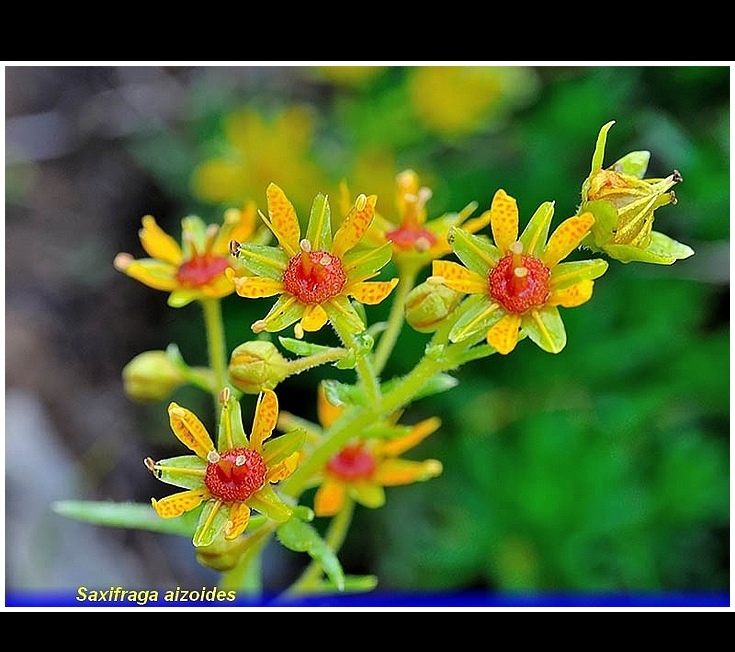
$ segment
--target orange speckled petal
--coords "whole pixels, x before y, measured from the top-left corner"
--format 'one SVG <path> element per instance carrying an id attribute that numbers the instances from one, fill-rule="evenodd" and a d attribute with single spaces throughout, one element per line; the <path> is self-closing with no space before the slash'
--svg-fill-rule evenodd
<path id="1" fill-rule="evenodd" d="M 549 267 L 553 267 L 573 251 L 580 243 L 595 222 L 594 216 L 590 212 L 577 216 L 573 216 L 562 222 L 549 239 L 542 257 L 542 261 Z"/>
<path id="2" fill-rule="evenodd" d="M 486 338 L 488 344 L 494 347 L 500 354 L 509 354 L 515 347 L 518 340 L 518 333 L 521 323 L 521 316 L 516 313 L 507 313 L 494 325 L 488 330 Z"/>
<path id="3" fill-rule="evenodd" d="M 372 478 L 375 483 L 384 486 L 393 486 L 410 484 L 419 481 L 423 481 L 441 474 L 442 470 L 442 466 L 440 462 L 432 459 L 421 462 L 399 459 L 389 459 L 383 461 L 375 471 Z"/>
<path id="4" fill-rule="evenodd" d="M 269 468 L 266 477 L 267 482 L 274 483 L 278 482 L 290 476 L 295 470 L 301 458 L 301 451 L 296 451 L 281 461 Z"/>
<path id="5" fill-rule="evenodd" d="M 495 194 L 491 204 L 491 215 L 490 220 L 492 233 L 496 246 L 504 253 L 509 250 L 510 245 L 518 239 L 518 212 L 517 203 L 515 199 L 506 194 L 504 190 L 499 189 Z"/>
<path id="6" fill-rule="evenodd" d="M 226 270 L 227 275 L 234 283 L 236 292 L 239 296 L 247 298 L 259 298 L 272 296 L 284 292 L 284 286 L 281 281 L 260 277 L 236 277 L 234 273 L 231 269 Z"/>
<path id="7" fill-rule="evenodd" d="M 375 207 L 377 200 L 377 195 L 372 195 L 368 197 L 361 195 L 348 213 L 343 222 L 335 234 L 333 240 L 332 253 L 336 256 L 341 258 L 346 252 L 354 247 L 362 238 L 373 220 Z"/>
<path id="8" fill-rule="evenodd" d="M 152 506 L 158 515 L 163 518 L 175 518 L 199 506 L 203 500 L 209 497 L 210 493 L 206 488 L 189 490 L 177 493 L 164 498 L 158 501 L 152 497 L 151 502 Z"/>
<path id="9" fill-rule="evenodd" d="M 169 263 L 150 258 L 135 260 L 126 264 L 120 268 L 125 274 L 151 288 L 158 290 L 170 292 L 179 287 L 179 283 L 176 277 L 177 268 L 173 266 Z"/>
<path id="10" fill-rule="evenodd" d="M 250 519 L 251 509 L 246 503 L 241 502 L 232 504 L 229 513 L 229 518 L 225 525 L 225 540 L 234 540 L 244 532 Z"/>
<path id="11" fill-rule="evenodd" d="M 170 402 L 168 411 L 171 428 L 178 439 L 198 456 L 203 459 L 206 459 L 208 453 L 216 449 L 205 427 L 196 415 L 189 410 L 180 406 L 174 402 Z"/>
<path id="12" fill-rule="evenodd" d="M 318 516 L 333 516 L 339 511 L 344 503 L 346 492 L 345 486 L 341 483 L 327 478 L 322 483 L 320 487 L 318 488 L 314 497 L 314 513 Z"/>
<path id="13" fill-rule="evenodd" d="M 442 277 L 444 285 L 460 292 L 475 294 L 488 292 L 488 282 L 481 275 L 455 262 L 442 260 L 432 262 L 432 275 L 435 277 Z"/>
<path id="14" fill-rule="evenodd" d="M 576 284 L 560 290 L 553 291 L 548 302 L 551 305 L 557 305 L 569 308 L 581 305 L 588 301 L 592 296 L 594 284 L 592 280 L 586 279 Z"/>
<path id="15" fill-rule="evenodd" d="M 281 188 L 272 182 L 266 190 L 267 203 L 270 222 L 268 226 L 277 238 L 282 249 L 290 256 L 294 256 L 299 252 L 300 230 L 300 225 L 294 208 Z"/>
<path id="16" fill-rule="evenodd" d="M 300 323 L 304 331 L 313 332 L 320 330 L 328 321 L 328 316 L 324 309 L 318 304 L 311 304 L 306 307 Z"/>
<path id="17" fill-rule="evenodd" d="M 142 220 L 143 227 L 139 232 L 141 243 L 146 252 L 152 257 L 159 260 L 164 261 L 178 267 L 182 261 L 183 254 L 180 246 L 175 239 L 163 231 L 156 222 L 154 217 L 150 215 L 145 215 Z"/>
<path id="18" fill-rule="evenodd" d="M 276 425 L 278 417 L 278 400 L 276 395 L 272 390 L 266 389 L 260 394 L 257 402 L 254 419 L 253 428 L 250 438 L 250 447 L 257 452 L 261 452 L 262 448 L 262 444 L 271 434 Z"/>
<path id="19" fill-rule="evenodd" d="M 378 304 L 386 298 L 398 283 L 398 279 L 394 278 L 389 281 L 374 281 L 360 282 L 346 288 L 346 293 L 354 298 L 359 302 L 363 304 L 372 305 Z"/>

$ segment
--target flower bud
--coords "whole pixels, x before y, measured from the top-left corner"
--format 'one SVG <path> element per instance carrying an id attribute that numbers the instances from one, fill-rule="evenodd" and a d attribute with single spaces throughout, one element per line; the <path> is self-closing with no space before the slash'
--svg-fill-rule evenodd
<path id="1" fill-rule="evenodd" d="M 233 350 L 228 368 L 229 379 L 236 388 L 246 393 L 257 394 L 263 389 L 272 389 L 288 375 L 288 362 L 272 342 L 261 340 L 255 340 L 241 344 Z"/>
<path id="2" fill-rule="evenodd" d="M 144 352 L 136 356 L 124 367 L 122 372 L 124 389 L 127 395 L 133 400 L 141 402 L 151 402 L 165 399 L 172 391 L 185 382 L 184 376 L 180 370 L 169 357 L 165 351 L 158 350 Z"/>
<path id="3" fill-rule="evenodd" d="M 462 298 L 462 294 L 440 283 L 433 282 L 431 278 L 416 287 L 408 294 L 405 304 L 405 313 L 407 322 L 417 331 L 426 333 L 436 331 L 441 324 L 454 310 Z"/>

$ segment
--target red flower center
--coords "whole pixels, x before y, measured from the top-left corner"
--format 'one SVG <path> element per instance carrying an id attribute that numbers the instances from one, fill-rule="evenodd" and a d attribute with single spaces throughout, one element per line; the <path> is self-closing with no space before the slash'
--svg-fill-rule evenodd
<path id="1" fill-rule="evenodd" d="M 205 485 L 214 496 L 226 502 L 241 502 L 247 500 L 250 496 L 264 485 L 267 471 L 265 463 L 261 455 L 250 448 L 238 447 L 219 453 L 212 451 L 208 456 L 208 464 L 205 477 Z"/>
<path id="2" fill-rule="evenodd" d="M 522 246 L 520 242 L 515 242 L 511 247 L 511 252 L 499 260 L 497 264 L 489 273 L 489 291 L 491 296 L 510 312 L 521 313 L 535 306 L 544 305 L 548 299 L 550 294 L 549 282 L 550 278 L 550 270 L 542 261 L 535 257 L 521 254 Z"/>
<path id="3" fill-rule="evenodd" d="M 176 278 L 182 286 L 189 288 L 196 288 L 204 286 L 211 282 L 225 271 L 230 265 L 227 258 L 216 256 L 209 254 L 201 255 L 195 254 L 191 259 L 181 264 L 177 271 Z"/>
<path id="4" fill-rule="evenodd" d="M 437 239 L 435 235 L 426 229 L 415 225 L 409 224 L 397 228 L 386 233 L 386 237 L 400 250 L 405 251 L 409 251 L 413 250 L 419 252 L 427 251 L 435 243 Z"/>
<path id="5" fill-rule="evenodd" d="M 337 454 L 331 458 L 326 467 L 329 473 L 345 481 L 354 481 L 360 479 L 368 479 L 374 471 L 376 466 L 373 456 L 360 445 L 353 445 L 343 449 Z"/>
<path id="6" fill-rule="evenodd" d="M 319 304 L 331 298 L 340 294 L 346 283 L 347 279 L 342 262 L 339 258 L 323 250 L 311 251 L 308 240 L 301 240 L 301 253 L 291 258 L 283 275 L 282 280 L 286 291 L 294 296 L 301 302 L 307 304 Z"/>

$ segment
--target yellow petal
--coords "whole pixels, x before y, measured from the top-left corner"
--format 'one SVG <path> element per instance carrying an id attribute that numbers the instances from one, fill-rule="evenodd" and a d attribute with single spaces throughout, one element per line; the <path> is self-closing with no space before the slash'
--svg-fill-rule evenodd
<path id="1" fill-rule="evenodd" d="M 344 406 L 336 406 L 329 402 L 324 389 L 324 385 L 321 382 L 318 387 L 317 404 L 317 413 L 320 424 L 325 428 L 329 428 L 344 410 Z"/>
<path id="2" fill-rule="evenodd" d="M 163 518 L 174 518 L 180 516 L 184 513 L 193 509 L 200 505 L 202 501 L 210 496 L 209 491 L 205 488 L 188 490 L 171 495 L 160 500 L 151 499 L 152 506 L 159 516 Z"/>
<path id="3" fill-rule="evenodd" d="M 424 439 L 439 428 L 441 424 L 441 420 L 435 416 L 424 420 L 413 426 L 408 434 L 402 437 L 381 441 L 375 452 L 386 457 L 396 457 L 419 444 Z"/>
<path id="4" fill-rule="evenodd" d="M 512 243 L 518 239 L 518 212 L 517 203 L 515 199 L 506 194 L 504 190 L 499 189 L 495 194 L 491 204 L 491 215 L 490 220 L 493 237 L 496 245 L 502 252 L 506 252 Z"/>
<path id="5" fill-rule="evenodd" d="M 577 247 L 595 222 L 594 216 L 590 212 L 577 216 L 571 217 L 561 223 L 548 240 L 542 259 L 545 265 L 552 267 L 563 259 Z"/>
<path id="6" fill-rule="evenodd" d="M 408 484 L 419 481 L 423 481 L 441 474 L 442 470 L 442 466 L 440 462 L 432 459 L 420 462 L 398 459 L 388 459 L 383 461 L 375 471 L 372 478 L 376 483 L 385 486 L 392 486 Z"/>
<path id="7" fill-rule="evenodd" d="M 257 208 L 255 202 L 251 201 L 245 203 L 242 209 L 232 208 L 226 210 L 223 219 L 223 224 L 219 229 L 213 245 L 213 253 L 223 256 L 230 254 L 230 243 L 233 239 L 238 242 L 244 242 L 250 239 L 255 230 L 257 219 Z"/>
<path id="8" fill-rule="evenodd" d="M 115 258 L 115 267 L 130 277 L 154 289 L 170 292 L 178 287 L 179 283 L 176 277 L 176 273 L 178 268 L 173 266 L 169 263 L 149 258 L 138 260 L 132 260 L 121 254 Z"/>
<path id="9" fill-rule="evenodd" d="M 592 280 L 586 279 L 578 283 L 560 290 L 553 291 L 549 299 L 548 303 L 552 305 L 557 305 L 569 308 L 581 305 L 588 301 L 592 297 L 594 283 Z"/>
<path id="10" fill-rule="evenodd" d="M 521 322 L 521 316 L 516 313 L 507 313 L 494 325 L 488 330 L 486 339 L 488 343 L 496 349 L 500 354 L 509 354 L 515 347 L 518 340 L 518 333 Z"/>
<path id="11" fill-rule="evenodd" d="M 215 450 L 214 445 L 205 427 L 196 415 L 189 410 L 180 406 L 174 402 L 171 402 L 168 408 L 169 418 L 171 427 L 174 433 L 180 441 L 201 458 L 206 459 L 209 452 Z"/>
<path id="12" fill-rule="evenodd" d="M 141 243 L 146 252 L 152 257 L 159 260 L 167 262 L 178 267 L 182 261 L 183 256 L 181 248 L 174 238 L 163 231 L 156 222 L 154 217 L 150 215 L 145 215 L 142 220 L 143 227 L 139 232 Z"/>
<path id="13" fill-rule="evenodd" d="M 370 281 L 357 283 L 346 288 L 345 292 L 356 299 L 359 303 L 370 305 L 378 304 L 386 298 L 398 283 L 398 278 L 394 278 L 389 281 Z"/>
<path id="14" fill-rule="evenodd" d="M 271 182 L 266 191 L 267 203 L 270 220 L 267 224 L 278 240 L 281 247 L 289 256 L 294 256 L 299 252 L 300 232 L 300 225 L 294 208 L 280 187 Z"/>
<path id="15" fill-rule="evenodd" d="M 234 283 L 236 293 L 241 297 L 250 298 L 259 298 L 272 296 L 284 292 L 284 287 L 283 282 L 263 277 L 235 277 L 234 272 L 226 271 L 228 276 Z"/>
<path id="16" fill-rule="evenodd" d="M 328 321 L 328 315 L 320 305 L 316 304 L 311 304 L 306 307 L 300 323 L 304 331 L 312 332 L 320 330 Z"/>
<path id="17" fill-rule="evenodd" d="M 459 292 L 474 294 L 488 292 L 488 281 L 479 274 L 455 262 L 442 260 L 432 262 L 432 272 L 433 276 L 442 279 L 443 284 Z"/>
<path id="18" fill-rule="evenodd" d="M 345 487 L 342 483 L 326 478 L 317 490 L 314 499 L 314 513 L 318 516 L 333 516 L 339 511 L 344 503 L 346 492 Z"/>
<path id="19" fill-rule="evenodd" d="M 286 457 L 285 459 L 269 468 L 266 477 L 267 482 L 274 483 L 278 482 L 290 476 L 295 470 L 301 458 L 301 454 L 299 450 Z"/>
<path id="20" fill-rule="evenodd" d="M 260 393 L 256 407 L 252 432 L 250 438 L 250 447 L 257 452 L 261 452 L 262 448 L 262 444 L 271 434 L 276 425 L 278 417 L 278 400 L 276 395 L 272 390 L 266 389 Z"/>
<path id="21" fill-rule="evenodd" d="M 364 195 L 360 195 L 335 234 L 333 241 L 332 253 L 336 256 L 341 258 L 344 254 L 358 243 L 365 233 L 373 219 L 377 195 L 372 195 L 368 197 Z"/>
<path id="22" fill-rule="evenodd" d="M 233 503 L 229 512 L 229 518 L 225 525 L 225 540 L 234 540 L 244 532 L 249 522 L 251 511 L 249 507 L 246 503 L 240 502 L 238 503 Z"/>

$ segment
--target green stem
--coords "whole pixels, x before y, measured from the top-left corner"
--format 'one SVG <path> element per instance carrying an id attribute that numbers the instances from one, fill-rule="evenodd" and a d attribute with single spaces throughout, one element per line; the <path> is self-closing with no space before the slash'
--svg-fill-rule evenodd
<path id="1" fill-rule="evenodd" d="M 356 338 L 354 333 L 346 328 L 336 320 L 332 320 L 332 324 L 343 343 L 348 347 L 354 349 L 356 357 L 356 370 L 359 381 L 362 385 L 366 395 L 367 403 L 372 404 L 380 403 L 380 387 L 377 375 L 374 369 L 371 357 L 364 352 L 363 348 Z"/>
<path id="2" fill-rule="evenodd" d="M 289 360 L 286 368 L 288 375 L 295 375 L 319 365 L 337 361 L 343 358 L 347 355 L 347 350 L 343 348 L 329 348 L 329 349 L 307 356 L 300 358 Z"/>
<path id="3" fill-rule="evenodd" d="M 342 508 L 331 521 L 328 529 L 325 535 L 325 542 L 333 552 L 337 553 L 341 547 L 346 537 L 352 518 L 354 511 L 354 503 L 350 498 L 346 498 Z M 286 592 L 286 596 L 292 596 L 307 593 L 321 577 L 322 573 L 322 569 L 319 563 L 312 561 L 299 578 Z"/>
<path id="4" fill-rule="evenodd" d="M 414 286 L 418 270 L 411 270 L 399 273 L 399 280 L 393 300 L 386 328 L 380 338 L 374 357 L 374 365 L 375 373 L 379 375 L 383 369 L 394 347 L 405 320 L 405 313 L 404 306 L 406 298 Z"/>
<path id="5" fill-rule="evenodd" d="M 209 363 L 213 371 L 216 385 L 214 393 L 215 413 L 219 412 L 219 393 L 221 389 L 229 385 L 227 377 L 227 353 L 221 307 L 221 301 L 217 299 L 202 299 L 200 302 L 203 309 L 208 349 Z"/>

